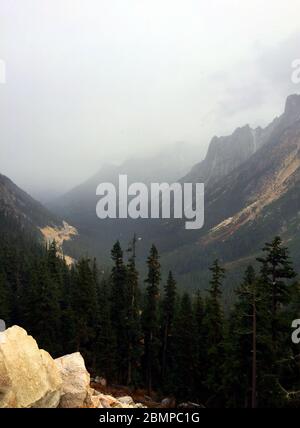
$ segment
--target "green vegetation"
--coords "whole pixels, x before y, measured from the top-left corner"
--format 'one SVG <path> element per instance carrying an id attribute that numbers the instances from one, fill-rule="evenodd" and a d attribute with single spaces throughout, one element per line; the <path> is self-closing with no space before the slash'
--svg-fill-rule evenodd
<path id="1" fill-rule="evenodd" d="M 152 245 L 147 262 L 148 273 L 145 280 L 141 278 L 136 267 L 136 240 L 134 236 L 125 257 L 119 242 L 114 245 L 111 254 L 113 265 L 109 275 L 100 274 L 95 260 L 83 258 L 70 268 L 59 255 L 55 242 L 46 248 L 40 245 L 9 219 L 0 218 L 0 317 L 10 325 L 20 325 L 36 338 L 40 346 L 50 352 L 54 357 L 80 350 L 91 373 L 103 376 L 111 383 L 147 388 L 149 392 L 156 391 L 162 396 L 173 395 L 180 400 L 191 400 L 209 407 L 299 407 L 298 394 L 294 392 L 300 390 L 299 363 L 296 358 L 300 350 L 291 342 L 291 322 L 300 312 L 300 293 L 288 251 L 278 237 L 264 247 L 262 257 L 258 259 L 259 271 L 248 266 L 242 283 L 235 285 L 236 297 L 234 305 L 230 311 L 224 311 L 222 296 L 226 272 L 217 259 L 212 265 L 206 293 L 180 294 L 174 277 L 171 271 L 165 284 L 161 281 L 159 252 L 156 247 Z"/>

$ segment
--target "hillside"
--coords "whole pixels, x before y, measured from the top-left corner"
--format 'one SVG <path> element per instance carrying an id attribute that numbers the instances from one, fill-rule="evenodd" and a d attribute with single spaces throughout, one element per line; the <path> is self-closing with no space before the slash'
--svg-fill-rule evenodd
<path id="1" fill-rule="evenodd" d="M 7 222 L 11 222 L 12 224 L 16 224 L 27 233 L 37 238 L 38 241 L 52 242 L 54 239 L 62 250 L 64 242 L 68 241 L 78 234 L 77 230 L 59 217 L 51 212 L 12 182 L 8 177 L 0 174 L 0 214 L 2 218 L 8 220 L 5 222 L 4 220 L 0 222 L 0 226 L 4 228 L 8 231 Z M 66 256 L 67 261 L 71 263 L 72 259 Z"/>

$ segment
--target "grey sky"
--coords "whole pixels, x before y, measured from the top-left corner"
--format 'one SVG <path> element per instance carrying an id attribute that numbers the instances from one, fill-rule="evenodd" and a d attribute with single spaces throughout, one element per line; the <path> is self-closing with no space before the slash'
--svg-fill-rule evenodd
<path id="1" fill-rule="evenodd" d="M 291 62 L 300 56 L 300 0 L 201 0 L 0 0 L 0 58 L 6 61 L 7 84 L 0 87 L 0 172 L 10 176 L 20 186 L 36 195 L 46 192 L 64 191 L 93 174 L 103 161 L 119 161 L 134 155 L 140 156 L 161 146 L 178 141 L 185 141 L 206 148 L 213 134 L 230 134 L 235 127 L 248 123 L 253 126 L 264 125 L 282 110 L 284 99 L 291 92 L 300 92 L 300 87 L 291 83 Z"/>

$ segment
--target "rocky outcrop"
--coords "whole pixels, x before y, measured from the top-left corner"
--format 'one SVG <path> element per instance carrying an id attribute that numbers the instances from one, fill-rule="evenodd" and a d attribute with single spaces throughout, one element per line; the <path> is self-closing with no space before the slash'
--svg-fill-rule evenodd
<path id="1" fill-rule="evenodd" d="M 15 326 L 0 333 L 0 408 L 54 408 L 58 407 L 65 408 L 126 408 L 143 407 L 140 403 L 136 404 L 130 396 L 116 398 L 96 391 L 90 387 L 90 376 L 85 366 L 84 360 L 80 353 L 74 353 L 54 360 L 46 351 L 40 349 L 34 339 L 22 328 Z"/>
<path id="2" fill-rule="evenodd" d="M 59 407 L 67 408 L 82 407 L 86 406 L 90 403 L 89 396 L 90 376 L 85 366 L 84 360 L 80 353 L 75 353 L 61 357 L 55 360 L 56 365 L 62 379 L 61 397 L 60 398 Z"/>
<path id="3" fill-rule="evenodd" d="M 8 329 L 4 332 L 0 333 L 0 407 L 35 408 L 50 408 L 57 407 L 60 401 L 62 380 L 56 365 L 54 361 L 48 353 L 39 349 L 37 343 L 32 337 L 27 335 L 26 331 L 19 327 L 15 326 Z"/>

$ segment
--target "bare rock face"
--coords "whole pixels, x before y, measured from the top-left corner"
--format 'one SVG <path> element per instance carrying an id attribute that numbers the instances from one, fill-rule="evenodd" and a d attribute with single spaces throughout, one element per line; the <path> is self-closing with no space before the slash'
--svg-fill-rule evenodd
<path id="1" fill-rule="evenodd" d="M 39 349 L 35 340 L 27 334 L 25 330 L 17 326 L 13 326 L 0 334 L 0 408 L 8 408 L 12 407 L 17 408 L 53 408 L 57 407 L 60 399 L 60 392 L 62 381 L 58 370 L 54 361 L 48 353 Z"/>
<path id="2" fill-rule="evenodd" d="M 62 384 L 61 396 L 59 404 L 59 407 L 68 408 L 88 407 L 91 403 L 90 376 L 86 369 L 84 359 L 79 352 L 64 356 L 55 360 L 56 366 L 62 378 L 63 383 Z"/>

